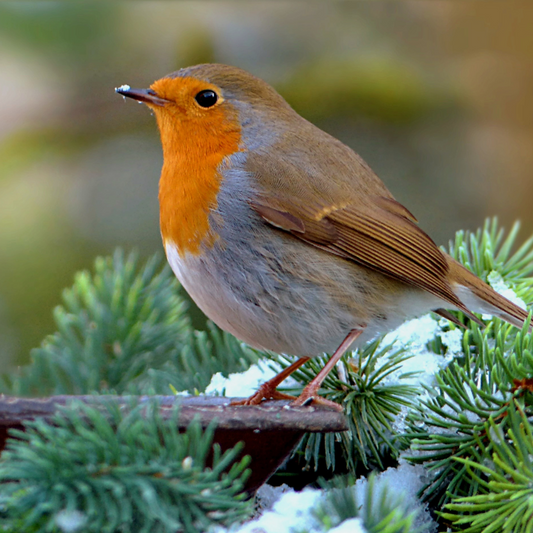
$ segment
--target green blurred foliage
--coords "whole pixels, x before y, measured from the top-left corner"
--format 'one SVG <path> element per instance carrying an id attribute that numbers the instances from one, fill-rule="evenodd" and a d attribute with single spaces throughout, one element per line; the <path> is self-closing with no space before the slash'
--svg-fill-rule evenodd
<path id="1" fill-rule="evenodd" d="M 111 50 L 119 44 L 116 29 L 120 21 L 121 8 L 116 4 L 104 2 L 82 2 L 73 3 L 53 2 L 5 2 L 0 7 L 0 31 L 3 36 L 22 48 L 53 58 L 56 65 L 66 69 L 81 69 L 92 63 L 96 64 L 100 63 L 104 54 L 109 54 Z"/>
<path id="2" fill-rule="evenodd" d="M 409 124 L 444 106 L 451 97 L 446 94 L 439 94 L 439 89 L 430 87 L 426 79 L 408 62 L 386 57 L 375 60 L 323 61 L 315 62 L 295 70 L 292 74 L 290 80 L 278 87 L 290 104 L 299 112 L 312 120 L 322 121 L 331 118 L 364 117 L 386 123 L 399 124 Z"/>

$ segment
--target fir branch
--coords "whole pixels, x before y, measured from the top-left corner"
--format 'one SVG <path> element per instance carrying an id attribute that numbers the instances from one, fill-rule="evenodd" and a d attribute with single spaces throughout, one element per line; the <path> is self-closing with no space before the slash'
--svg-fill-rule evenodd
<path id="1" fill-rule="evenodd" d="M 140 269 L 136 253 L 127 257 L 118 249 L 111 258 L 96 258 L 94 274 L 84 271 L 76 274 L 73 287 L 63 292 L 63 305 L 55 309 L 54 316 L 58 329 L 57 333 L 46 338 L 40 347 L 32 351 L 30 365 L 11 378 L 10 395 L 80 394 L 102 391 L 131 392 L 131 384 L 148 368 L 161 365 L 178 343 L 184 342 L 191 328 L 184 300 L 178 296 L 178 286 L 168 267 L 161 269 L 158 256 L 153 257 Z"/>
<path id="2" fill-rule="evenodd" d="M 484 470 L 476 465 L 486 465 L 494 451 L 494 443 L 487 431 L 488 424 L 497 423 L 504 434 L 510 427 L 509 409 L 513 402 L 518 402 L 524 412 L 530 414 L 533 397 L 533 338 L 525 325 L 521 331 L 494 317 L 482 331 L 473 323 L 463 334 L 463 356 L 455 359 L 451 364 L 436 375 L 436 387 L 426 387 L 428 398 L 417 404 L 408 417 L 409 432 L 405 438 L 415 453 L 408 460 L 425 465 L 432 477 L 422 491 L 422 496 L 437 510 L 451 502 L 469 501 L 483 491 Z M 516 241 L 519 225 L 515 224 L 507 237 L 495 220 L 485 222 L 484 228 L 474 233 L 458 232 L 454 243 L 450 245 L 450 254 L 488 282 L 502 287 L 509 286 L 526 302 L 533 300 L 533 237 L 517 248 Z M 439 354 L 444 348 L 437 341 L 430 345 Z"/>
<path id="3" fill-rule="evenodd" d="M 533 236 L 518 247 L 516 242 L 521 223 L 516 222 L 506 236 L 505 230 L 499 227 L 497 217 L 486 220 L 483 227 L 475 232 L 461 230 L 457 232 L 454 240 L 449 243 L 448 250 L 442 247 L 443 251 L 447 251 L 450 255 L 482 279 L 490 284 L 498 284 L 501 280 L 512 289 L 520 299 L 527 303 L 533 302 Z M 464 325 L 471 322 L 460 312 L 452 312 Z"/>
<path id="4" fill-rule="evenodd" d="M 475 232 L 463 231 L 457 231 L 454 242 L 450 241 L 448 248 L 448 253 L 481 278 L 486 280 L 489 273 L 494 271 L 500 273 L 505 280 L 512 284 L 523 281 L 530 281 L 533 274 L 533 236 L 523 243 L 515 252 L 511 253 L 516 246 L 516 240 L 520 227 L 520 223 L 516 221 L 506 237 L 504 229 L 499 227 L 497 217 L 486 220 L 483 227 Z"/>
<path id="5" fill-rule="evenodd" d="M 186 390 L 192 392 L 204 391 L 215 373 L 220 372 L 225 376 L 231 373 L 243 372 L 259 360 L 262 354 L 246 345 L 228 333 L 223 331 L 210 321 L 206 321 L 206 331 L 193 331 L 189 336 L 186 343 L 177 350 L 171 352 L 169 360 L 158 369 L 150 369 L 143 378 L 138 381 L 138 387 L 143 392 L 159 391 L 168 393 L 169 387 L 173 388 L 178 391 Z"/>
<path id="6" fill-rule="evenodd" d="M 249 516 L 251 506 L 243 492 L 243 484 L 249 472 L 245 469 L 249 461 L 247 457 L 236 462 L 242 446 L 221 453 L 217 444 L 213 448 L 211 467 L 206 467 L 214 430 L 213 424 L 204 431 L 194 421 L 184 433 L 178 433 L 177 412 L 167 421 L 162 420 L 156 404 L 135 407 L 126 415 L 110 403 L 103 411 L 79 402 L 63 410 L 53 418 L 53 425 L 41 420 L 27 423 L 26 432 L 14 431 L 0 462 L 0 495 L 6 531 L 60 531 L 60 526 L 68 517 L 79 522 L 79 532 L 167 532 L 184 531 L 188 533 L 202 532 L 214 524 L 230 524 Z"/>
<path id="7" fill-rule="evenodd" d="M 435 484 L 426 488 L 426 496 L 430 499 L 441 493 L 445 482 L 455 481 L 460 492 L 463 471 L 457 472 L 458 465 L 451 459 L 457 446 L 466 446 L 464 439 L 459 442 L 452 436 L 449 443 L 445 435 L 435 436 L 446 428 L 455 430 L 456 422 L 448 416 L 470 417 L 470 423 L 477 419 L 477 426 L 466 425 L 463 429 L 470 435 L 493 414 L 503 407 L 512 395 L 513 387 L 529 394 L 533 387 L 527 380 L 533 377 L 533 365 L 532 347 L 526 330 L 520 331 L 494 318 L 482 333 L 474 323 L 466 332 L 463 341 L 465 352 L 465 363 L 442 372 L 436 383 L 442 387 L 440 399 L 419 404 L 411 418 L 411 433 L 404 442 L 407 446 L 411 438 L 418 437 L 417 445 L 430 454 L 416 460 L 429 463 L 432 469 L 442 471 Z M 377 383 L 388 373 L 390 364 L 396 368 L 401 364 L 401 358 L 382 367 L 375 380 L 362 378 L 361 373 L 368 370 L 361 362 L 355 374 L 344 359 L 344 364 L 351 382 L 347 385 L 339 381 L 336 371 L 332 372 L 325 382 L 321 393 L 326 397 L 344 404 L 350 424 L 350 431 L 342 435 L 307 435 L 297 450 L 308 464 L 325 464 L 326 468 L 335 470 L 336 451 L 342 448 L 349 471 L 355 472 L 358 459 L 362 459 L 366 468 L 371 460 L 382 470 L 385 459 L 397 456 L 398 446 L 391 424 L 401 411 L 410 406 L 412 397 L 416 388 L 400 384 L 389 384 L 382 390 Z M 533 243 L 533 236 L 515 251 L 519 224 L 515 224 L 507 237 L 495 219 L 486 221 L 484 227 L 475 233 L 458 232 L 454 243 L 450 243 L 450 254 L 483 278 L 493 280 L 498 273 L 526 302 L 533 298 Z M 317 357 L 293 375 L 302 385 L 312 379 L 326 361 Z M 431 344 L 436 352 L 445 352 L 444 344 L 438 338 Z M 375 353 L 378 343 L 367 346 L 364 353 Z M 446 397 L 452 391 L 453 401 Z M 431 418 L 429 424 L 425 419 L 426 414 Z M 432 427 L 437 431 L 429 437 Z M 427 387 L 428 393 L 433 394 L 434 390 Z M 347 465 L 340 464 L 339 472 Z M 421 424 L 425 428 L 421 437 Z"/>
<path id="8" fill-rule="evenodd" d="M 400 379 L 412 376 L 404 374 L 397 380 L 390 380 L 390 375 L 398 371 L 403 362 L 410 357 L 402 350 L 392 350 L 392 346 L 381 346 L 378 340 L 357 351 L 346 355 L 341 361 L 347 381 L 342 380 L 337 367 L 330 373 L 324 382 L 320 392 L 324 397 L 342 404 L 348 420 L 349 431 L 337 434 L 309 434 L 304 437 L 295 453 L 302 454 L 307 465 L 314 464 L 315 471 L 324 460 L 327 469 L 336 470 L 336 443 L 340 443 L 344 460 L 351 472 L 355 473 L 360 460 L 366 469 L 373 463 L 383 470 L 386 458 L 396 457 L 399 451 L 393 424 L 402 410 L 410 406 L 418 391 L 418 387 L 402 383 Z M 323 367 L 327 359 L 323 356 L 312 360 L 292 376 L 303 385 L 307 384 Z"/>
<path id="9" fill-rule="evenodd" d="M 466 467 L 466 473 L 479 488 L 476 494 L 468 497 L 457 497 L 445 506 L 453 513 L 445 512 L 441 513 L 441 517 L 462 528 L 465 533 L 523 533 L 530 532 L 532 527 L 532 519 L 531 502 L 533 497 L 533 426 L 526 415 L 514 401 L 510 403 L 507 415 L 507 434 L 505 438 L 501 422 L 491 418 L 485 425 L 486 445 L 481 438 L 479 443 L 482 460 L 466 457 L 455 459 Z M 486 457 L 492 455 L 492 461 L 487 461 Z M 464 528 L 468 523 L 470 527 Z"/>
<path id="10" fill-rule="evenodd" d="M 453 497 L 474 496 L 480 488 L 474 478 L 466 476 L 466 468 L 462 460 L 466 457 L 473 457 L 480 461 L 491 452 L 491 443 L 484 443 L 485 427 L 489 420 L 497 420 L 506 428 L 509 405 L 514 398 L 529 412 L 533 397 L 527 385 L 533 373 L 532 359 L 533 337 L 525 328 L 513 336 L 512 327 L 494 320 L 483 332 L 475 325 L 472 331 L 465 331 L 463 343 L 465 354 L 463 359 L 455 361 L 436 375 L 437 389 L 425 387 L 430 397 L 416 406 L 408 417 L 409 434 L 405 435 L 416 454 L 408 459 L 414 463 L 423 463 L 434 476 L 423 491 L 424 497 L 439 509 Z"/>
<path id="11" fill-rule="evenodd" d="M 186 313 L 187 305 L 179 290 L 179 286 L 168 265 L 161 268 L 161 261 L 157 255 L 148 260 L 144 266 L 140 266 L 136 253 L 126 257 L 120 249 L 110 258 L 96 258 L 94 275 L 84 271 L 76 275 L 73 287 L 63 292 L 63 305 L 55 309 L 54 316 L 58 330 L 31 353 L 32 363 L 12 376 L 5 376 L 0 385 L 1 392 L 20 396 L 62 394 L 78 395 L 96 392 L 169 394 L 171 384 L 178 390 L 204 390 L 215 372 L 234 372 L 247 369 L 259 357 L 256 353 L 210 323 L 207 332 L 195 332 Z"/>
<path id="12" fill-rule="evenodd" d="M 496 507 L 487 507 L 488 494 L 497 493 L 494 502 L 502 502 L 500 488 L 507 482 L 517 487 L 512 503 L 499 509 L 509 517 L 522 515 L 520 485 L 505 468 L 529 447 L 512 448 L 521 438 L 510 408 L 516 403 L 526 417 L 531 415 L 533 396 L 533 337 L 494 318 L 482 332 L 475 324 L 463 334 L 463 354 L 436 376 L 436 387 L 426 387 L 429 397 L 413 406 L 417 388 L 388 378 L 397 371 L 409 353 L 381 347 L 378 340 L 341 361 L 348 382 L 344 383 L 336 368 L 325 380 L 321 394 L 344 405 L 349 415 L 350 431 L 343 434 L 305 436 L 298 453 L 307 464 L 322 465 L 335 472 L 376 465 L 383 470 L 387 459 L 395 458 L 401 445 L 392 422 L 409 406 L 409 431 L 402 445 L 412 444 L 417 453 L 410 461 L 427 465 L 435 476 L 424 489 L 424 496 L 437 507 L 450 503 L 449 511 L 476 513 L 463 522 L 475 527 L 497 514 Z M 169 384 L 180 390 L 203 390 L 213 373 L 245 370 L 260 355 L 210 323 L 206 332 L 194 332 L 185 313 L 185 305 L 169 267 L 160 270 L 156 258 L 139 268 L 137 258 L 117 252 L 113 259 L 97 259 L 95 274 L 79 273 L 73 288 L 64 293 L 64 306 L 55 310 L 58 331 L 32 353 L 32 364 L 6 383 L 3 390 L 12 394 L 33 394 L 105 392 L 168 392 Z M 93 416 L 72 418 L 68 414 L 55 430 L 38 422 L 2 460 L 0 474 L 7 481 L 0 490 L 0 512 L 11 521 L 12 531 L 40 531 L 44 522 L 57 530 L 64 520 L 87 524 L 98 497 L 106 493 L 101 515 L 116 521 L 129 512 L 138 532 L 146 525 L 148 507 L 161 513 L 161 522 L 150 531 L 164 531 L 178 519 L 184 528 L 204 527 L 208 520 L 230 523 L 238 518 L 229 515 L 240 506 L 204 509 L 205 499 L 191 500 L 177 519 L 167 508 L 179 489 L 189 498 L 191 489 L 173 481 L 186 470 L 197 448 L 192 448 L 179 465 L 164 469 L 172 457 L 150 460 L 143 453 L 144 444 L 161 432 L 140 420 L 117 433 Z M 526 302 L 533 301 L 533 238 L 514 251 L 518 225 L 506 236 L 493 219 L 476 233 L 459 232 L 449 252 L 488 282 L 498 282 L 498 275 Z M 72 458 L 81 450 L 87 454 L 71 463 L 71 473 L 86 462 L 89 466 L 82 484 L 74 475 L 53 485 L 29 486 L 34 471 L 53 477 L 61 454 L 50 455 L 53 443 L 64 441 L 63 456 Z M 123 488 L 132 478 L 120 476 L 136 466 L 135 457 L 141 457 L 146 469 L 137 473 L 144 477 L 132 490 L 137 502 L 130 501 Z M 293 376 L 304 386 L 320 371 L 326 359 L 316 358 Z M 136 444 L 113 455 L 123 444 L 118 436 Z M 126 457 L 126 465 L 114 462 L 110 471 L 110 457 Z M 17 474 L 6 472 L 15 465 L 27 465 Z M 437 353 L 444 350 L 442 343 L 432 342 Z M 116 427 L 125 428 L 125 422 L 117 417 Z M 499 440 L 492 437 L 496 427 L 500 433 Z M 238 486 L 243 467 L 234 478 Z M 123 502 L 126 510 L 112 507 Z M 523 439 L 532 437 L 526 427 Z M 194 445 L 202 447 L 199 436 Z"/>
<path id="13" fill-rule="evenodd" d="M 375 474 L 370 474 L 363 498 L 359 499 L 353 481 L 336 478 L 323 486 L 327 491 L 324 499 L 319 507 L 315 512 L 316 521 L 327 530 L 336 526 L 347 520 L 354 518 L 360 518 L 365 529 L 369 533 L 415 533 L 414 524 L 418 514 L 417 510 L 413 508 L 412 502 L 408 502 L 403 495 L 394 494 L 384 483 L 377 484 Z"/>

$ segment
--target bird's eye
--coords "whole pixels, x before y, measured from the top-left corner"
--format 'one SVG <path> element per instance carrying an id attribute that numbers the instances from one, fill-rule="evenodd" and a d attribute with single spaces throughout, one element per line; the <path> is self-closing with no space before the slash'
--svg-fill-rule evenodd
<path id="1" fill-rule="evenodd" d="M 196 102 L 202 107 L 207 108 L 212 107 L 216 103 L 218 99 L 218 95 L 212 90 L 201 90 L 195 97 Z"/>

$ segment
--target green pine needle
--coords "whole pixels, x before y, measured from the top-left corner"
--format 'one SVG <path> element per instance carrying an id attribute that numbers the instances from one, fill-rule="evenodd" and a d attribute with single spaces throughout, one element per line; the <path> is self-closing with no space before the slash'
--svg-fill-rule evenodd
<path id="1" fill-rule="evenodd" d="M 453 242 L 449 243 L 448 253 L 485 281 L 492 271 L 499 272 L 508 283 L 513 283 L 532 280 L 527 278 L 533 274 L 533 236 L 523 243 L 516 251 L 512 252 L 516 245 L 516 241 L 520 226 L 519 221 L 515 223 L 506 237 L 504 229 L 499 227 L 497 217 L 485 221 L 483 228 L 475 232 L 463 231 L 458 231 Z"/>
<path id="2" fill-rule="evenodd" d="M 178 391 L 186 390 L 192 393 L 199 391 L 204 391 L 215 373 L 220 372 L 225 376 L 231 373 L 243 372 L 260 359 L 262 354 L 249 347 L 228 333 L 221 330 L 212 321 L 207 321 L 206 331 L 193 331 L 182 346 L 170 354 L 169 360 L 157 369 L 150 369 L 140 382 L 140 390 L 157 391 L 167 395 L 170 387 Z"/>
<path id="3" fill-rule="evenodd" d="M 499 227 L 497 217 L 485 221 L 483 228 L 475 232 L 463 231 L 458 231 L 454 241 L 449 243 L 448 253 L 482 279 L 489 282 L 494 274 L 499 274 L 507 284 L 511 286 L 519 298 L 528 303 L 533 302 L 533 236 L 517 247 L 516 241 L 520 227 L 519 221 L 515 223 L 506 237 L 504 228 Z"/>
<path id="4" fill-rule="evenodd" d="M 347 520 L 354 518 L 360 518 L 365 529 L 369 533 L 415 533 L 413 526 L 418 514 L 417 510 L 413 508 L 412 502 L 408 502 L 403 495 L 394 494 L 385 483 L 377 483 L 375 474 L 371 474 L 368 480 L 365 493 L 361 502 L 357 497 L 353 479 L 337 478 L 328 483 L 323 483 L 323 488 L 327 491 L 324 500 L 315 512 L 315 518 L 318 523 L 327 530 L 336 526 Z"/>
<path id="5" fill-rule="evenodd" d="M 397 457 L 399 450 L 395 438 L 393 424 L 402 410 L 410 406 L 418 391 L 418 387 L 401 383 L 401 379 L 412 376 L 403 374 L 400 379 L 389 382 L 387 378 L 399 369 L 404 361 L 410 357 L 402 350 L 392 350 L 392 346 L 381 346 L 379 340 L 369 344 L 363 349 L 345 355 L 341 361 L 347 378 L 347 382 L 341 381 L 337 367 L 330 373 L 324 382 L 320 394 L 327 398 L 343 405 L 348 421 L 349 431 L 337 434 L 307 434 L 295 452 L 302 454 L 307 465 L 313 464 L 316 470 L 324 460 L 327 469 L 335 470 L 337 442 L 341 444 L 343 459 L 338 466 L 347 464 L 350 471 L 354 474 L 360 461 L 367 468 L 371 464 L 375 464 L 383 470 L 386 457 Z M 315 377 L 327 361 L 326 356 L 313 359 L 302 368 L 294 373 L 293 377 L 303 385 Z"/>
<path id="6" fill-rule="evenodd" d="M 473 495 L 479 488 L 477 483 L 466 476 L 466 469 L 461 460 L 466 457 L 482 458 L 485 452 L 483 440 L 479 436 L 484 433 L 485 424 L 491 419 L 500 420 L 505 425 L 510 402 L 516 397 L 528 411 L 533 399 L 527 379 L 533 376 L 531 356 L 533 348 L 533 336 L 524 330 L 515 335 L 513 343 L 509 343 L 507 337 L 510 333 L 510 327 L 494 323 L 482 332 L 476 327 L 471 331 L 466 331 L 464 344 L 466 348 L 464 359 L 455 361 L 436 375 L 436 387 L 426 387 L 429 397 L 418 404 L 408 417 L 409 434 L 405 436 L 416 454 L 410 457 L 411 462 L 424 464 L 435 476 L 424 489 L 424 497 L 440 508 L 453 497 Z M 496 328 L 498 332 L 494 334 L 491 328 Z"/>
<path id="7" fill-rule="evenodd" d="M 203 390 L 209 383 L 212 375 L 217 372 L 234 372 L 246 370 L 259 357 L 256 353 L 209 322 L 207 332 L 193 331 L 187 312 L 187 306 L 174 276 L 168 266 L 162 267 L 160 258 L 156 255 L 141 266 L 135 253 L 125 256 L 121 250 L 117 250 L 112 258 L 96 258 L 94 274 L 85 271 L 77 274 L 73 287 L 63 292 L 63 305 L 55 309 L 54 316 L 58 330 L 31 353 L 32 363 L 12 376 L 0 380 L 0 392 L 21 396 L 39 396 L 56 394 L 121 393 L 142 394 L 149 393 L 169 394 L 171 385 L 177 390 Z"/>
<path id="8" fill-rule="evenodd" d="M 232 524 L 249 516 L 251 510 L 242 486 L 248 475 L 248 457 L 237 461 L 242 445 L 222 453 L 218 444 L 211 448 L 214 425 L 203 431 L 197 422 L 193 422 L 185 433 L 178 433 L 178 411 L 168 420 L 162 420 L 156 404 L 133 407 L 127 415 L 111 403 L 101 410 L 78 402 L 56 414 L 51 424 L 41 420 L 27 423 L 26 432 L 14 431 L 0 462 L 0 512 L 7 531 L 60 531 L 59 527 L 65 520 L 78 521 L 80 529 L 70 530 L 86 533 L 125 532 L 148 533 L 184 531 L 188 533 L 201 533 L 214 524 Z M 211 466 L 207 467 L 206 460 L 213 449 Z"/>
<path id="9" fill-rule="evenodd" d="M 457 359 L 436 375 L 436 387 L 426 387 L 429 398 L 417 404 L 408 417 L 409 433 L 404 437 L 416 454 L 409 458 L 413 463 L 424 463 L 434 476 L 423 490 L 423 497 L 439 510 L 453 499 L 475 497 L 480 490 L 479 471 L 474 475 L 469 475 L 465 459 L 480 463 L 491 458 L 492 444 L 485 431 L 486 425 L 491 420 L 499 421 L 504 432 L 509 427 L 508 410 L 511 403 L 517 400 L 527 413 L 531 413 L 533 396 L 531 389 L 533 374 L 533 338 L 526 325 L 520 330 L 497 319 L 491 319 L 483 331 L 474 323 L 463 335 L 463 357 Z M 533 270 L 533 239 L 530 239 L 513 254 L 518 226 L 517 224 L 506 239 L 494 220 L 486 223 L 484 229 L 474 234 L 459 232 L 451 253 L 481 276 L 490 278 L 496 271 L 526 301 L 531 301 L 533 294 L 533 278 L 528 277 Z"/>
<path id="10" fill-rule="evenodd" d="M 487 444 L 481 444 L 481 459 L 465 457 L 456 459 L 466 468 L 466 475 L 476 482 L 479 488 L 476 494 L 466 497 L 455 497 L 445 507 L 452 512 L 443 512 L 441 517 L 459 527 L 466 533 L 530 533 L 533 529 L 533 426 L 528 418 L 518 405 L 513 402 L 508 406 L 507 422 L 503 427 L 501 422 L 491 417 L 484 428 Z M 504 436 L 504 427 L 509 428 Z"/>

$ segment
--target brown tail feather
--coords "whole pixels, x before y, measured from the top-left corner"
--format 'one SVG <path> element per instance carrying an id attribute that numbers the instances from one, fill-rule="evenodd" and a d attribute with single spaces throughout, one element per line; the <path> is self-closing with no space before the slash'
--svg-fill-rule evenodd
<path id="1" fill-rule="evenodd" d="M 447 256 L 449 267 L 449 277 L 450 283 L 455 293 L 468 309 L 476 312 L 492 314 L 521 329 L 528 318 L 528 312 L 522 309 L 495 291 L 487 284 L 449 256 Z M 530 324 L 529 329 L 533 332 L 533 324 Z"/>
<path id="2" fill-rule="evenodd" d="M 435 309 L 433 312 L 448 320 L 456 325 L 461 328 L 466 328 L 465 324 L 464 324 L 454 315 L 449 311 L 443 308 L 438 308 L 440 309 Z"/>

